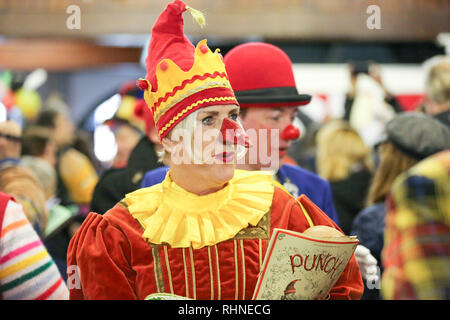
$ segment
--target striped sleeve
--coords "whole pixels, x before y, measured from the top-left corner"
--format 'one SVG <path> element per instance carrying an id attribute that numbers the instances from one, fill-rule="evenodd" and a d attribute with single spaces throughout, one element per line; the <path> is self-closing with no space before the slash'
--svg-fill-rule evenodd
<path id="1" fill-rule="evenodd" d="M 21 206 L 13 201 L 9 201 L 6 207 L 0 233 L 0 294 L 2 299 L 9 300 L 51 300 L 68 299 L 68 290 L 54 262 L 48 253 L 45 247 L 27 219 L 23 211 Z"/>

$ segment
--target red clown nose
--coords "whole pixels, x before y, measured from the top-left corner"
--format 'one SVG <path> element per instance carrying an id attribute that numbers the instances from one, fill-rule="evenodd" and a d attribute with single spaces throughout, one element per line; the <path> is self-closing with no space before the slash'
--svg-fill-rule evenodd
<path id="1" fill-rule="evenodd" d="M 299 129 L 294 126 L 291 124 L 290 123 L 281 133 L 281 138 L 284 140 L 293 140 L 297 139 L 300 135 L 300 133 Z"/>
<path id="2" fill-rule="evenodd" d="M 233 144 L 242 145 L 246 148 L 250 148 L 251 144 L 247 135 L 238 124 L 238 123 L 227 118 L 225 118 L 222 123 L 221 132 L 223 140 L 223 144 L 231 143 Z"/>

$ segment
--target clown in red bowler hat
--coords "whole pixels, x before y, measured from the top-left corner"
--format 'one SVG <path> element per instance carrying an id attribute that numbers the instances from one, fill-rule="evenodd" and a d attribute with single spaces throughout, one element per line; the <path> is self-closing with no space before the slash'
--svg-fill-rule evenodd
<path id="1" fill-rule="evenodd" d="M 295 197 L 305 194 L 331 218 L 338 224 L 338 217 L 333 202 L 331 190 L 329 183 L 314 173 L 293 164 L 288 164 L 283 161 L 292 142 L 300 137 L 301 132 L 294 124 L 298 107 L 308 104 L 312 96 L 308 94 L 299 94 L 295 80 L 291 61 L 287 54 L 277 47 L 271 44 L 258 42 L 239 44 L 225 55 L 224 60 L 230 81 L 241 108 L 240 115 L 242 123 L 253 146 L 249 151 L 247 159 L 244 163 L 238 164 L 238 168 L 249 170 L 259 170 L 267 168 L 274 170 L 274 179 L 277 181 Z M 273 163 L 264 162 L 265 150 Z M 258 155 L 252 158 L 254 154 Z"/>
<path id="2" fill-rule="evenodd" d="M 237 165 L 238 169 L 255 170 L 261 170 L 266 166 L 274 170 L 272 178 L 295 197 L 305 195 L 310 199 L 339 226 L 339 220 L 335 207 L 329 182 L 312 172 L 293 164 L 288 164 L 283 160 L 292 141 L 296 140 L 300 134 L 299 130 L 294 124 L 298 107 L 308 104 L 312 97 L 307 94 L 299 94 L 294 77 L 291 61 L 285 52 L 272 44 L 257 42 L 238 45 L 225 55 L 224 60 L 230 81 L 241 108 L 240 115 L 243 126 L 249 137 L 251 147 L 245 162 Z M 375 260 L 368 249 L 358 244 L 357 253 L 357 260 L 361 268 L 369 269 Z M 263 151 L 268 150 L 274 163 L 264 164 L 260 156 L 265 156 Z M 256 149 L 257 161 L 251 161 L 252 149 Z"/>

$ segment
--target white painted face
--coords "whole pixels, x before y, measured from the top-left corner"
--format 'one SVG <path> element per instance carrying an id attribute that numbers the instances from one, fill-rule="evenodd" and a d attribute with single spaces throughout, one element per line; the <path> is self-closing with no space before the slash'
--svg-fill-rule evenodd
<path id="1" fill-rule="evenodd" d="M 225 182 L 233 178 L 236 161 L 243 148 L 237 148 L 236 144 L 232 143 L 224 143 L 222 137 L 221 130 L 224 119 L 228 119 L 237 122 L 239 114 L 239 107 L 235 105 L 216 105 L 199 109 L 187 117 L 174 128 L 172 130 L 167 137 L 162 140 L 162 144 L 164 148 L 170 155 L 170 167 L 179 166 L 188 171 L 190 175 L 194 175 L 215 181 L 221 181 Z"/>

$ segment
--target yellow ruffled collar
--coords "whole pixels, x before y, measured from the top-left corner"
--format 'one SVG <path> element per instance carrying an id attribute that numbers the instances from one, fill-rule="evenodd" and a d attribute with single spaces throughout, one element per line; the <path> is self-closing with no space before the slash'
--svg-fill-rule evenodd
<path id="1" fill-rule="evenodd" d="M 270 173 L 239 170 L 235 170 L 234 176 L 223 189 L 211 194 L 199 196 L 185 190 L 172 181 L 168 172 L 164 181 L 160 184 L 138 190 L 126 195 L 125 201 L 132 216 L 138 220 L 144 230 L 143 238 L 152 243 L 157 244 L 166 243 L 175 248 L 185 248 L 191 246 L 195 249 L 214 244 L 233 238 L 238 232 L 249 225 L 255 226 L 271 207 L 274 189 Z"/>

